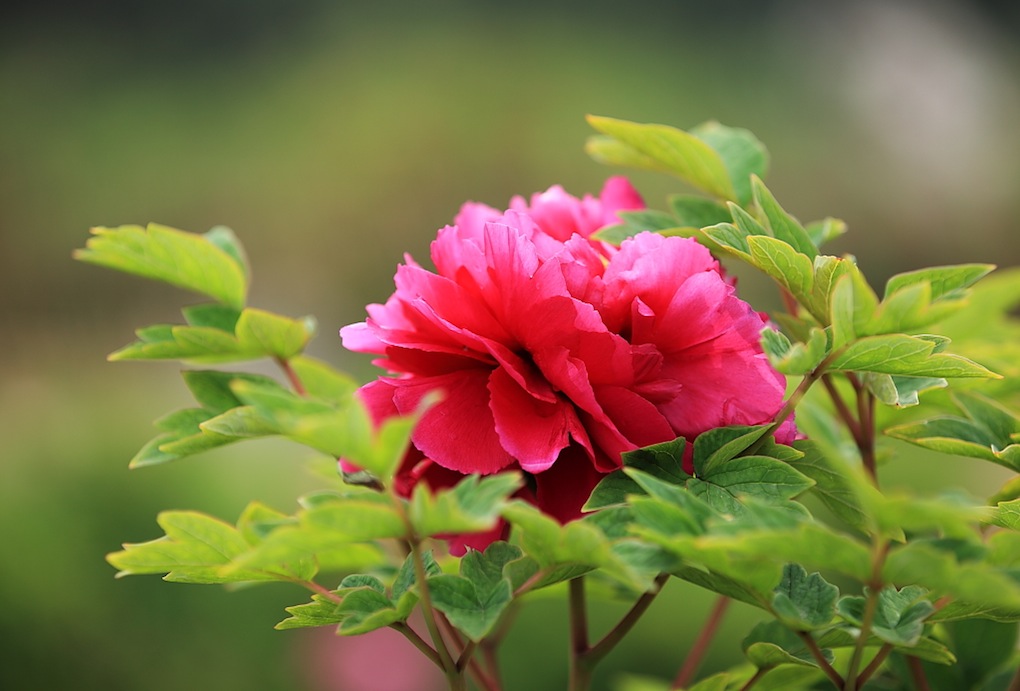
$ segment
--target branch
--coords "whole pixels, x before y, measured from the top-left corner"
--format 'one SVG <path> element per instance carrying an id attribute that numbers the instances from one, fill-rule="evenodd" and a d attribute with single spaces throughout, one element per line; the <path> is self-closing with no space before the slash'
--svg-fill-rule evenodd
<path id="1" fill-rule="evenodd" d="M 688 653 L 684 662 L 675 679 L 671 688 L 675 690 L 685 688 L 694 677 L 704 656 L 708 649 L 731 601 L 727 596 L 719 596 L 716 601 L 707 619 L 694 644 Z"/>

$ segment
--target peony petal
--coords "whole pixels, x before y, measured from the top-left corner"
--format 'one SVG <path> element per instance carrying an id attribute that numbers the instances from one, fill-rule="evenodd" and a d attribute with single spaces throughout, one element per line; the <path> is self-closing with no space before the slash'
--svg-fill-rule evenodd
<path id="1" fill-rule="evenodd" d="M 478 367 L 433 377 L 418 377 L 396 380 L 393 401 L 400 413 L 405 414 L 416 410 L 425 396 L 434 391 L 441 391 L 444 398 L 426 411 L 412 433 L 412 441 L 425 455 L 443 467 L 467 474 L 475 473 L 486 474 L 494 473 L 510 464 L 513 459 L 500 445 L 489 404 L 488 379 L 492 368 Z"/>
<path id="2" fill-rule="evenodd" d="M 585 452 L 576 446 L 572 446 L 564 451 L 557 463 L 547 470 L 534 476 L 536 503 L 540 509 L 560 522 L 565 523 L 582 516 L 581 508 L 587 501 L 595 487 L 605 475 L 592 465 Z"/>
<path id="3" fill-rule="evenodd" d="M 555 399 L 553 403 L 537 399 L 521 388 L 505 370 L 497 369 L 492 372 L 489 379 L 490 405 L 502 447 L 515 457 L 522 468 L 529 472 L 542 472 L 554 464 L 561 450 L 570 444 L 571 435 L 583 435 L 581 424 L 571 405 L 563 399 Z"/>

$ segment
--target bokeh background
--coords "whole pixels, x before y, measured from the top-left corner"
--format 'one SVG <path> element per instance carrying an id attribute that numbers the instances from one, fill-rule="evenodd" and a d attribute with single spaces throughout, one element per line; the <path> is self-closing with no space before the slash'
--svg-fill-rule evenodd
<path id="1" fill-rule="evenodd" d="M 359 659 L 381 670 L 411 667 L 400 658 L 380 658 L 326 631 L 276 632 L 271 626 L 306 595 L 279 585 L 227 593 L 217 588 L 165 584 L 153 577 L 115 581 L 103 554 L 159 534 L 154 515 L 164 508 L 194 508 L 233 520 L 250 498 L 290 511 L 298 493 L 318 486 L 300 449 L 280 442 L 237 446 L 163 467 L 128 472 L 126 462 L 153 433 L 151 420 L 189 402 L 175 363 L 108 365 L 104 355 L 129 341 L 138 325 L 177 321 L 188 294 L 70 261 L 91 226 L 155 221 L 198 232 L 223 223 L 239 232 L 255 268 L 251 303 L 288 314 L 316 314 L 321 328 L 312 353 L 368 378 L 369 364 L 342 352 L 335 331 L 390 294 L 393 269 L 406 250 L 423 259 L 432 236 L 468 198 L 501 207 L 510 197 L 561 184 L 574 193 L 596 192 L 609 172 L 583 155 L 587 113 L 688 127 L 710 118 L 755 131 L 773 153 L 769 185 L 787 209 L 806 221 L 830 214 L 847 220 L 852 232 L 830 251 L 853 251 L 872 280 L 924 265 L 968 261 L 1020 265 L 1020 6 L 1010 0 L 824 3 L 802 0 L 706 3 L 635 0 L 628 2 L 286 2 L 282 0 L 17 2 L 0 9 L 0 479 L 0 685 L 5 689 L 425 690 L 428 675 L 376 685 L 349 675 Z M 600 668 L 606 681 L 621 669 L 639 669 L 671 678 L 712 599 L 674 583 L 629 641 Z M 508 688 L 562 689 L 565 620 L 560 602 L 525 611 L 506 659 Z M 737 611 L 705 667 L 729 665 L 753 612 Z M 678 189 L 670 180 L 634 174 L 651 207 Z M 969 473 L 958 482 L 990 493 L 997 477 Z M 954 484 L 953 464 L 924 471 Z M 605 625 L 621 608 L 607 603 L 594 616 Z M 744 297 L 768 301 L 750 279 Z"/>

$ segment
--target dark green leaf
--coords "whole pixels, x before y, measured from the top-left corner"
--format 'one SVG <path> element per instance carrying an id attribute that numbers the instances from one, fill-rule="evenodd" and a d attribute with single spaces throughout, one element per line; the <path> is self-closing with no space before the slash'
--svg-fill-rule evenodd
<path id="1" fill-rule="evenodd" d="M 495 526 L 511 495 L 520 487 L 522 480 L 520 474 L 511 472 L 482 477 L 468 476 L 452 488 L 431 490 L 423 483 L 418 484 L 413 491 L 408 510 L 409 519 L 417 535 L 423 537 L 447 534 L 469 533 L 490 530 Z"/>
<path id="2" fill-rule="evenodd" d="M 778 622 L 773 621 L 757 624 L 744 640 L 741 645 L 750 662 L 760 669 L 770 669 L 777 666 L 790 664 L 808 666 L 818 666 L 803 640 L 792 631 Z M 825 658 L 831 663 L 834 658 L 830 651 L 823 650 Z"/>
<path id="3" fill-rule="evenodd" d="M 699 229 L 729 221 L 731 216 L 727 208 L 715 201 L 698 195 L 670 195 L 668 202 L 675 218 L 674 226 L 690 227 Z"/>
<path id="4" fill-rule="evenodd" d="M 784 567 L 782 579 L 773 596 L 772 608 L 779 620 L 793 629 L 806 631 L 822 628 L 831 621 L 835 613 L 835 607 L 839 594 L 839 589 L 826 581 L 816 572 L 809 575 L 799 564 L 789 564 Z"/>
<path id="5" fill-rule="evenodd" d="M 927 592 L 923 587 L 907 586 L 899 590 L 889 585 L 879 593 L 877 605 L 871 623 L 871 634 L 883 641 L 898 646 L 910 647 L 916 645 L 924 631 L 925 621 L 936 609 L 926 597 Z M 839 601 L 837 608 L 840 615 L 849 622 L 857 626 L 862 625 L 866 607 L 866 597 L 845 597 Z"/>

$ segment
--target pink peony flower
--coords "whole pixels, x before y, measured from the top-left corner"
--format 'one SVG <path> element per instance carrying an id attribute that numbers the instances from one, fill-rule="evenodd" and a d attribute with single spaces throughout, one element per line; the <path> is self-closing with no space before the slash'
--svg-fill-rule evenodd
<path id="1" fill-rule="evenodd" d="M 559 186 L 532 197 L 530 205 L 516 197 L 504 214 L 480 204 L 465 204 L 453 225 L 441 229 L 430 250 L 436 271 L 425 270 L 408 256 L 395 275 L 396 291 L 384 305 L 369 305 L 367 320 L 340 330 L 345 348 L 381 355 L 375 363 L 391 372 L 359 390 L 377 420 L 415 410 L 428 392 L 441 390 L 445 396 L 427 412 L 413 432 L 411 448 L 397 478 L 404 493 L 422 480 L 434 487 L 450 486 L 469 473 L 488 474 L 511 468 L 523 470 L 531 481 L 521 495 L 563 523 L 580 515 L 580 508 L 603 474 L 619 469 L 623 452 L 682 436 L 689 440 L 720 425 L 769 423 L 782 405 L 786 380 L 772 369 L 758 345 L 764 318 L 739 298 L 708 251 L 693 240 L 642 232 L 614 250 L 588 237 L 601 226 L 615 221 L 616 210 L 641 206 L 640 198 L 625 180 L 616 177 L 608 182 L 599 199 L 570 197 Z M 500 536 L 498 529 L 486 535 L 466 536 L 459 546 L 483 547 Z"/>

